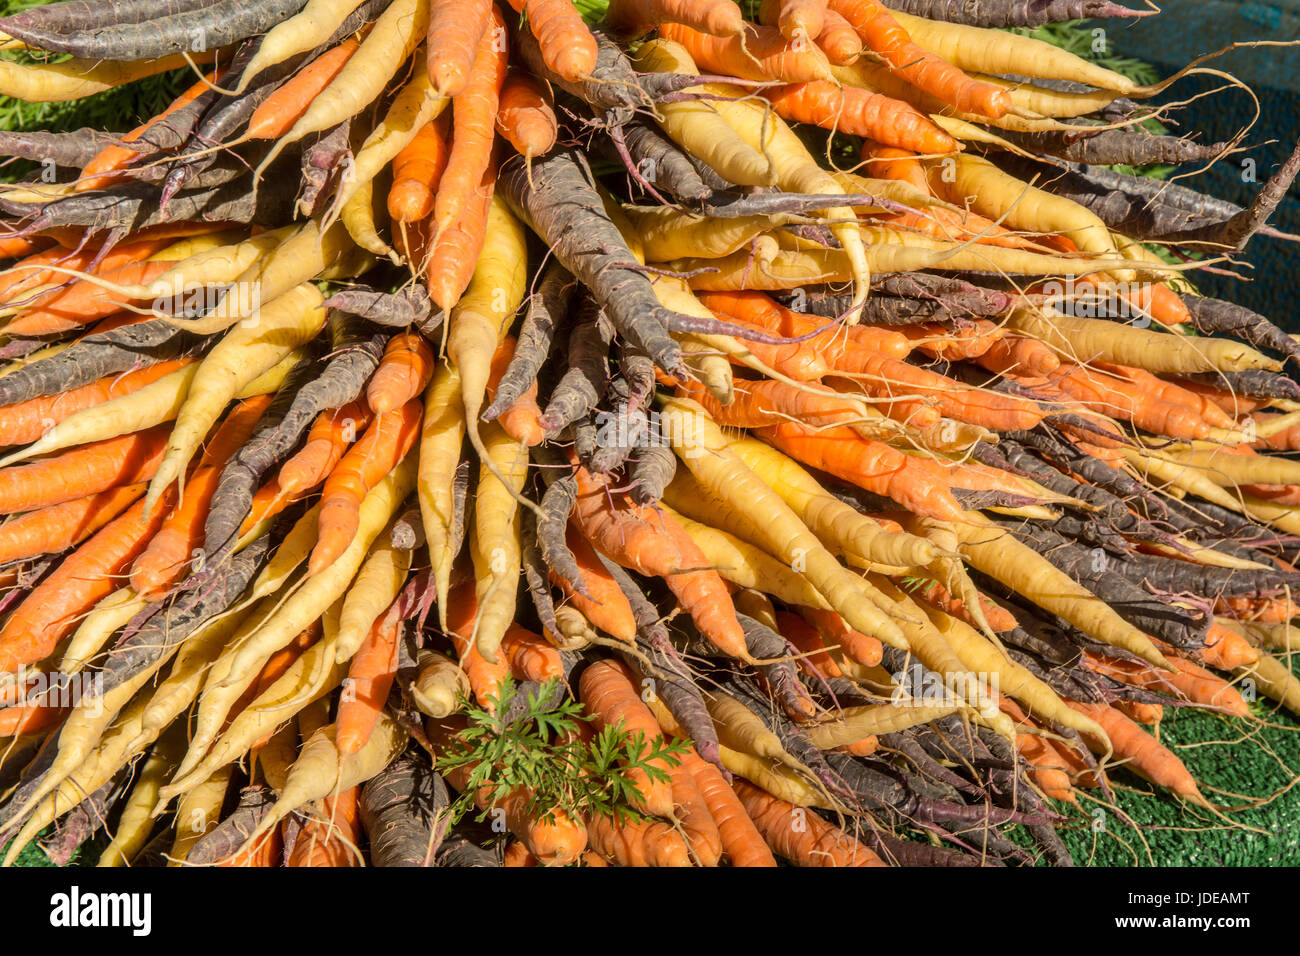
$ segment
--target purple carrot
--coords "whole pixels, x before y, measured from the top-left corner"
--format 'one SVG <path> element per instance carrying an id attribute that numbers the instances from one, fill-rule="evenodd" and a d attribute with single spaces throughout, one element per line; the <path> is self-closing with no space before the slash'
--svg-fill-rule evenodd
<path id="1" fill-rule="evenodd" d="M 412 747 L 367 783 L 362 792 L 360 804 L 361 822 L 370 840 L 370 863 L 377 867 L 428 867 L 433 865 L 450 823 L 450 796 L 443 779 L 433 769 L 427 756 L 416 747 Z"/>
<path id="2" fill-rule="evenodd" d="M 42 24 L 37 17 L 0 19 L 0 30 L 38 49 L 67 54 L 90 60 L 134 61 L 158 58 L 187 51 L 194 52 L 226 46 L 236 41 L 264 33 L 302 8 L 305 0 L 261 0 L 252 4 L 239 0 L 219 0 L 196 4 L 191 0 L 179 0 L 171 6 L 183 9 L 136 22 L 99 23 L 92 27 L 70 29 L 64 24 Z M 51 6 L 51 10 L 57 19 L 57 7 Z"/>
<path id="3" fill-rule="evenodd" d="M 1000 28 L 1041 26 L 1049 23 L 1098 18 L 1137 18 L 1155 14 L 1157 9 L 1133 10 L 1106 0 L 977 0 L 882 0 L 886 7 L 920 17 L 971 26 Z"/>

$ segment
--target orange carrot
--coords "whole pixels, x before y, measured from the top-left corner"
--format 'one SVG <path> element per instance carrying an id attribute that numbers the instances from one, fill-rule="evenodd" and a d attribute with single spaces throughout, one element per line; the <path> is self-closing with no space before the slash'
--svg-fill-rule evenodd
<path id="1" fill-rule="evenodd" d="M 509 842 L 504 850 L 502 865 L 506 867 L 535 867 L 540 865 L 538 860 L 531 853 L 522 841 L 516 839 Z"/>
<path id="2" fill-rule="evenodd" d="M 0 275 L 0 304 L 22 303 L 25 308 L 35 307 L 52 299 L 74 282 L 64 274 L 51 271 L 51 266 L 67 270 L 85 270 L 101 253 L 100 247 L 83 244 L 69 251 L 57 246 L 36 253 L 10 267 L 5 275 Z M 167 247 L 171 240 L 164 238 L 146 238 L 138 235 L 133 241 L 121 243 L 102 256 L 96 268 L 96 274 L 103 276 L 147 258 Z M 56 287 L 37 292 L 33 290 L 51 283 Z"/>
<path id="3" fill-rule="evenodd" d="M 439 231 L 430 253 L 411 260 L 426 264 L 426 285 L 434 302 L 445 312 L 449 312 L 467 288 L 486 237 L 487 217 L 495 187 L 496 163 L 490 161 L 478 184 L 454 221 L 446 229 Z"/>
<path id="4" fill-rule="evenodd" d="M 1134 722 L 1112 707 L 1101 704 L 1088 704 L 1066 699 L 1069 706 L 1097 722 L 1107 734 L 1116 758 L 1125 760 L 1128 768 L 1148 780 L 1202 805 L 1207 804 L 1189 771 L 1180 759 Z"/>
<path id="5" fill-rule="evenodd" d="M 338 408 L 321 412 L 310 429 L 304 446 L 281 466 L 277 479 L 281 492 L 286 495 L 308 490 L 325 480 L 344 455 L 347 448 L 368 425 L 373 417 L 364 402 L 353 402 Z"/>
<path id="6" fill-rule="evenodd" d="M 1294 506 L 1300 505 L 1300 485 L 1281 485 L 1243 484 L 1239 486 L 1242 491 L 1257 498 L 1262 498 L 1279 505 Z"/>
<path id="7" fill-rule="evenodd" d="M 71 331 L 118 312 L 123 304 L 115 293 L 93 282 L 81 280 L 29 307 L 21 314 L 13 318 L 5 328 L 5 334 L 15 337 L 32 337 L 52 335 Z M 132 263 L 113 270 L 96 270 L 104 280 L 125 285 L 147 284 L 176 265 L 175 261 L 149 261 Z M 146 300 L 135 300 L 140 304 Z"/>
<path id="8" fill-rule="evenodd" d="M 982 244 L 1014 249 L 1022 249 L 1042 253 L 1050 253 L 1033 237 L 1019 234 L 977 214 L 966 211 L 962 212 L 936 207 L 920 212 L 906 212 L 876 217 L 879 222 L 886 223 L 897 231 L 909 231 L 948 241 L 972 241 Z"/>
<path id="9" fill-rule="evenodd" d="M 543 637 L 516 624 L 511 624 L 503 638 L 501 647 L 512 674 L 518 680 L 529 680 L 541 683 L 552 678 L 562 679 L 564 672 L 560 652 L 546 641 Z"/>
<path id="10" fill-rule="evenodd" d="M 545 438 L 546 431 L 540 420 L 542 412 L 537 403 L 538 386 L 535 379 L 523 394 L 497 419 L 508 435 L 530 447 L 537 445 Z M 498 346 L 492 360 L 488 385 L 488 401 L 493 399 L 500 381 L 513 357 L 517 343 L 514 337 L 507 335 Z"/>
<path id="11" fill-rule="evenodd" d="M 1063 363 L 1059 374 L 1053 376 L 1052 384 L 1069 397 L 1093 409 L 1129 422 L 1142 429 L 1175 438 L 1194 439 L 1211 437 L 1211 427 L 1193 411 L 1185 406 L 1170 403 L 1129 380 L 1102 372 L 1094 368 Z"/>
<path id="12" fill-rule="evenodd" d="M 421 402 L 416 399 L 375 419 L 355 445 L 347 451 L 326 480 L 320 505 L 319 539 L 309 559 L 309 572 L 315 574 L 332 564 L 349 546 L 358 528 L 360 505 L 366 494 L 400 463 L 413 446 L 419 431 L 422 412 Z"/>
<path id="13" fill-rule="evenodd" d="M 1160 671 L 1142 662 L 1116 659 L 1092 652 L 1084 652 L 1087 666 L 1120 682 L 1181 697 L 1200 704 L 1224 709 L 1236 716 L 1249 716 L 1249 708 L 1238 692 L 1224 680 L 1191 662 L 1172 654 L 1165 656 L 1175 668 L 1175 672 Z"/>
<path id="14" fill-rule="evenodd" d="M 573 589 L 571 585 L 552 570 L 549 577 L 564 593 L 567 601 L 580 611 L 591 624 L 619 640 L 629 643 L 634 642 L 637 630 L 635 618 L 628 600 L 614 579 L 605 568 L 588 541 L 572 523 L 566 530 L 566 542 L 574 557 L 589 597 Z"/>
<path id="15" fill-rule="evenodd" d="M 936 581 L 927 581 L 920 587 L 910 591 L 910 595 L 917 600 L 922 601 L 974 626 L 979 626 L 961 599 L 951 594 L 943 585 Z M 1017 627 L 1016 619 L 1012 614 L 1000 605 L 994 603 L 981 594 L 980 599 L 980 607 L 989 626 L 996 632 L 1010 631 Z"/>
<path id="16" fill-rule="evenodd" d="M 833 80 L 828 61 L 819 48 L 810 43 L 790 43 L 776 27 L 746 24 L 744 34 L 721 37 L 711 36 L 682 25 L 664 22 L 660 27 L 660 36 L 683 45 L 702 71 L 732 76 L 747 80 L 792 83 Z"/>
<path id="17" fill-rule="evenodd" d="M 132 588 L 141 596 L 149 600 L 159 600 L 168 588 L 178 580 L 193 557 L 194 550 L 201 541 L 210 503 L 225 464 L 249 438 L 273 396 L 269 394 L 250 398 L 239 403 L 218 427 L 199 464 L 186 483 L 181 502 L 164 520 L 158 532 L 141 555 L 132 564 L 130 579 Z"/>
<path id="18" fill-rule="evenodd" d="M 1062 762 L 1056 750 L 1048 745 L 1037 734 L 1017 733 L 1015 739 L 1016 748 L 1029 765 L 1029 777 L 1048 798 L 1074 803 L 1078 802 L 1069 774 L 1062 766 Z"/>
<path id="19" fill-rule="evenodd" d="M 843 866 L 848 867 L 882 867 L 886 865 L 873 851 L 850 834 L 827 822 L 810 809 L 800 807 L 775 797 L 743 780 L 737 779 L 733 785 L 746 811 L 773 852 L 800 866 L 811 867 Z"/>
<path id="20" fill-rule="evenodd" d="M 956 142 L 922 113 L 904 102 L 857 87 L 838 86 L 831 82 L 820 80 L 777 87 L 763 91 L 778 116 L 795 122 L 806 123 L 852 135 L 869 137 L 923 153 L 947 153 L 956 149 Z"/>
<path id="21" fill-rule="evenodd" d="M 447 164 L 450 149 L 448 115 L 444 112 L 431 122 L 422 127 L 409 144 L 403 148 L 393 160 L 393 183 L 389 191 L 387 202 L 388 211 L 393 220 L 404 223 L 425 219 L 433 213 L 435 196 Z"/>
<path id="22" fill-rule="evenodd" d="M 491 24 L 493 4 L 490 0 L 456 0 L 456 2 L 440 2 L 431 5 L 426 48 L 428 74 L 436 91 L 443 96 L 456 97 L 465 89 L 474 66 L 476 53 L 486 32 L 490 29 L 502 29 Z"/>
<path id="23" fill-rule="evenodd" d="M 814 430 L 792 422 L 759 429 L 758 434 L 793 458 L 872 492 L 889 497 L 914 513 L 946 520 L 961 521 L 965 512 L 952 496 L 949 479 L 941 466 L 934 462 L 909 455 L 877 442 L 865 440 L 843 427 Z"/>
<path id="24" fill-rule="evenodd" d="M 61 639 L 73 630 L 82 616 L 118 586 L 117 579 L 144 548 L 158 528 L 176 492 L 172 485 L 149 517 L 144 517 L 143 499 L 105 526 L 55 567 L 11 613 L 0 632 L 0 673 L 12 672 L 21 666 L 35 664 L 50 654 Z"/>
<path id="25" fill-rule="evenodd" d="M 126 167 L 141 154 L 124 145 L 138 141 L 153 126 L 187 105 L 208 89 L 219 77 L 222 71 L 218 70 L 193 84 L 159 114 L 122 137 L 121 144 L 112 144 L 103 148 L 83 169 L 73 189 L 78 192 L 100 189 L 124 180 L 125 176 L 111 174 Z"/>
<path id="26" fill-rule="evenodd" d="M 806 42 L 819 36 L 822 32 L 827 4 L 826 0 L 779 0 L 777 26 L 783 36 L 790 41 L 802 40 Z"/>
<path id="27" fill-rule="evenodd" d="M 605 481 L 593 477 L 582 467 L 577 468 L 578 493 L 574 519 L 585 537 L 602 553 L 617 563 L 643 574 L 663 576 L 667 584 L 703 635 L 723 653 L 749 660 L 744 636 L 728 591 L 720 576 L 711 569 L 707 558 L 682 527 L 665 513 L 633 504 L 621 495 L 612 497 Z"/>
<path id="28" fill-rule="evenodd" d="M 1100 294 L 1117 296 L 1131 305 L 1138 315 L 1149 316 L 1157 322 L 1171 326 L 1178 326 L 1191 321 L 1190 312 L 1177 294 L 1164 283 L 1133 284 L 1120 287 L 1115 287 L 1105 275 L 1079 275 L 1072 280 L 1075 286 L 1098 286 L 1103 290 Z M 1040 236 L 1040 240 L 1066 255 L 1078 255 L 1081 251 L 1079 246 L 1066 235 Z M 1047 291 L 1043 285 L 1030 286 L 1028 291 L 1038 293 Z M 1060 294 L 1059 287 L 1049 291 L 1056 296 Z"/>
<path id="29" fill-rule="evenodd" d="M 1300 614 L 1294 601 L 1287 597 L 1270 598 L 1220 597 L 1215 600 L 1215 613 L 1239 619 L 1259 623 L 1274 624 L 1289 621 Z"/>
<path id="30" fill-rule="evenodd" d="M 790 337 L 801 336 L 816 329 L 797 332 L 791 331 L 793 314 L 765 295 L 751 292 L 727 293 L 701 292 L 698 297 L 716 316 L 731 322 Z M 746 341 L 746 347 L 757 357 L 773 368 L 799 381 L 817 381 L 830 372 L 830 366 L 821 351 L 829 343 L 837 343 L 842 339 L 844 326 L 835 325 L 822 334 L 800 342 L 777 346 Z"/>
<path id="31" fill-rule="evenodd" d="M 16 445 L 38 440 L 49 427 L 79 411 L 131 393 L 194 361 L 191 357 L 169 360 L 118 375 L 110 376 L 56 395 L 44 396 L 6 406 L 0 406 L 0 443 Z"/>
<path id="32" fill-rule="evenodd" d="M 23 290 L 47 283 L 56 276 L 46 267 L 53 265 L 70 269 L 81 269 L 93 259 L 94 253 L 90 250 L 83 250 L 80 254 L 70 253 L 58 244 L 32 253 L 9 267 L 0 277 L 0 302 L 8 302 L 17 298 Z"/>
<path id="33" fill-rule="evenodd" d="M 1042 421 L 1046 414 L 1036 403 L 1021 398 L 965 386 L 944 375 L 920 368 L 868 348 L 857 348 L 830 359 L 837 372 L 858 382 L 868 393 L 882 397 L 917 394 L 934 401 L 945 417 L 999 431 L 1032 429 Z M 910 402 L 896 401 L 900 407 Z"/>
<path id="34" fill-rule="evenodd" d="M 41 237 L 6 236 L 0 239 L 0 259 L 12 259 L 26 256 L 45 248 L 47 242 Z"/>
<path id="35" fill-rule="evenodd" d="M 478 652 L 474 638 L 474 630 L 477 613 L 474 581 L 471 576 L 453 584 L 449 592 L 447 614 L 447 634 L 456 650 L 461 667 L 465 672 L 476 701 L 482 706 L 491 709 L 492 699 L 500 696 L 502 683 L 510 674 L 510 669 L 504 657 L 499 657 L 498 663 L 490 663 Z"/>
<path id="36" fill-rule="evenodd" d="M 837 391 L 809 386 L 804 390 L 774 380 L 736 380 L 732 402 L 724 407 L 697 381 L 678 386 L 678 393 L 699 402 L 719 425 L 743 428 L 753 428 L 782 423 L 792 418 L 811 427 L 851 422 L 860 418 L 860 413 L 850 406 L 848 398 Z"/>
<path id="37" fill-rule="evenodd" d="M 1200 663 L 1222 670 L 1230 671 L 1240 667 L 1250 666 L 1258 661 L 1260 652 L 1241 635 L 1213 621 L 1209 627 L 1205 647 L 1194 650 L 1193 654 Z"/>
<path id="38" fill-rule="evenodd" d="M 926 172 L 915 152 L 867 139 L 862 145 L 861 156 L 872 177 L 908 183 L 928 195 L 932 193 Z"/>
<path id="39" fill-rule="evenodd" d="M 1152 725 L 1157 724 L 1163 717 L 1163 707 L 1157 704 L 1125 700 L 1116 700 L 1111 704 L 1125 716 L 1139 724 Z"/>
<path id="40" fill-rule="evenodd" d="M 781 345 L 775 345 L 745 340 L 743 345 L 754 357 L 772 369 L 798 382 L 816 382 L 830 372 L 830 368 L 812 341 L 806 341 Z M 733 318 L 728 320 L 738 325 L 753 325 L 745 321 Z M 738 363 L 738 359 L 733 356 L 733 362 Z"/>
<path id="41" fill-rule="evenodd" d="M 801 607 L 798 612 L 817 629 L 828 643 L 840 646 L 845 655 L 863 666 L 872 667 L 880 663 L 883 656 L 883 648 L 879 640 L 859 632 L 848 626 L 839 614 L 831 610 Z"/>
<path id="42" fill-rule="evenodd" d="M 594 815 L 586 824 L 592 848 L 602 856 L 620 866 L 631 867 L 688 867 L 692 865 L 689 850 L 681 835 L 668 824 L 652 820 L 624 821 L 601 815 Z"/>
<path id="43" fill-rule="evenodd" d="M 717 866 L 723 851 L 722 842 L 717 826 L 692 774 L 683 762 L 669 769 L 675 813 L 685 835 L 688 846 L 701 865 L 709 867 Z"/>
<path id="44" fill-rule="evenodd" d="M 339 73 L 359 47 L 359 42 L 354 38 L 348 38 L 337 46 L 319 56 L 273 92 L 253 113 L 244 137 L 248 139 L 276 139 L 287 133 L 321 93 Z"/>
<path id="45" fill-rule="evenodd" d="M 1031 780 L 1049 797 L 1073 803 L 1077 802 L 1070 776 L 1061 757 L 1048 740 L 1037 734 L 1017 732 L 1015 736 L 1015 747 L 1029 765 L 1028 773 Z M 1011 698 L 999 697 L 998 702 L 999 708 L 1019 725 L 1030 727 L 1034 726 L 1022 709 Z"/>
<path id="46" fill-rule="evenodd" d="M 749 816 L 739 798 L 717 767 L 703 760 L 692 747 L 683 757 L 683 764 L 691 773 L 717 827 L 725 854 L 735 867 L 776 867 L 777 863 L 762 836 Z"/>
<path id="47" fill-rule="evenodd" d="M 1024 376 L 1038 378 L 1052 376 L 1060 366 L 1060 359 L 1046 346 L 1038 340 L 1012 333 L 1008 333 L 992 343 L 986 351 L 975 359 L 978 364 L 991 371 L 1000 374 L 1014 371 Z"/>
<path id="48" fill-rule="evenodd" d="M 869 735 L 859 740 L 837 748 L 835 750 L 861 757 L 869 756 L 875 753 L 880 745 L 877 735 Z"/>
<path id="49" fill-rule="evenodd" d="M 137 483 L 151 478 L 165 451 L 170 425 L 164 424 L 142 431 L 79 446 L 48 458 L 0 470 L 0 513 L 11 514 L 37 510 L 110 490 L 118 486 Z"/>
<path id="50" fill-rule="evenodd" d="M 710 36 L 683 25 L 666 23 L 660 25 L 660 37 L 682 44 L 702 71 L 732 76 L 747 80 L 792 83 L 833 80 L 829 64 L 821 50 L 812 44 L 790 44 L 776 27 L 746 24 L 744 34 L 722 37 Z"/>
<path id="51" fill-rule="evenodd" d="M 1006 115 L 1012 105 L 1009 93 L 998 86 L 973 79 L 953 65 L 913 43 L 908 33 L 878 0 L 830 0 L 829 7 L 844 17 L 854 28 L 866 46 L 887 62 L 893 71 L 913 85 L 962 111 L 995 118 Z"/>
<path id="52" fill-rule="evenodd" d="M 239 400 L 214 429 L 203 447 L 203 453 L 198 462 L 198 468 L 222 466 L 241 449 L 253 433 L 262 417 L 272 402 L 273 395 L 268 393 Z"/>
<path id="53" fill-rule="evenodd" d="M 336 717 L 336 743 L 339 754 L 345 756 L 357 753 L 370 737 L 384 707 L 396 675 L 399 647 L 400 619 L 391 613 L 385 613 L 376 619 L 351 661 L 347 689 L 341 698 Z"/>
<path id="54" fill-rule="evenodd" d="M 245 517 L 241 525 L 239 535 L 243 536 L 264 519 L 277 515 L 290 505 L 306 496 L 309 492 L 286 493 L 281 488 L 277 480 L 273 478 L 254 493 L 249 513 Z"/>
<path id="55" fill-rule="evenodd" d="M 356 867 L 362 865 L 356 848 L 362 838 L 358 787 L 353 787 L 325 798 L 320 816 L 310 817 L 301 827 L 286 861 L 287 867 Z"/>
<path id="56" fill-rule="evenodd" d="M 1226 709 L 1235 716 L 1245 717 L 1250 715 L 1248 704 L 1235 687 L 1217 675 L 1193 662 L 1174 655 L 1165 655 L 1179 672 L 1168 677 L 1169 682 L 1189 699 L 1197 703 Z"/>
<path id="57" fill-rule="evenodd" d="M 0 738 L 37 733 L 48 729 L 61 721 L 69 713 L 69 708 L 48 704 L 32 702 L 0 709 Z"/>
<path id="58" fill-rule="evenodd" d="M 570 0 L 509 0 L 516 11 L 524 14 L 530 31 L 537 40 L 539 52 L 548 69 L 566 81 L 575 82 L 588 77 L 596 67 L 598 50 L 595 38 Z"/>
<path id="59" fill-rule="evenodd" d="M 984 319 L 976 319 L 958 328 L 949 328 L 941 323 L 924 323 L 900 326 L 896 330 L 911 340 L 917 349 L 935 357 L 952 361 L 973 359 L 983 354 L 1004 335 L 1004 328 Z"/>
<path id="60" fill-rule="evenodd" d="M 1242 416 L 1250 414 L 1268 405 L 1270 399 L 1250 397 L 1208 384 L 1183 380 L 1178 383 L 1181 390 L 1205 403 L 1212 404 L 1233 421 Z"/>
<path id="61" fill-rule="evenodd" d="M 663 737 L 663 732 L 648 707 L 643 703 L 633 674 L 624 664 L 613 659 L 604 659 L 590 665 L 584 669 L 579 681 L 579 695 L 588 712 L 592 715 L 597 731 L 606 727 L 620 727 L 629 736 L 643 735 L 643 747 L 648 748 Z M 633 767 L 628 774 L 637 792 L 632 804 L 639 810 L 655 816 L 667 817 L 672 815 L 673 799 L 670 779 L 654 780 L 645 770 Z M 666 759 L 650 763 L 667 774 L 671 765 Z"/>
<path id="62" fill-rule="evenodd" d="M 491 9 L 491 21 L 480 42 L 468 83 L 463 91 L 454 98 L 452 144 L 435 202 L 434 219 L 437 235 L 441 236 L 460 216 L 464 208 L 472 204 L 472 199 L 490 165 L 500 90 L 505 77 L 508 55 L 504 38 L 504 19 L 494 5 Z"/>
<path id="63" fill-rule="evenodd" d="M 235 854 L 212 863 L 214 867 L 231 868 L 268 868 L 278 866 L 283 854 L 283 837 L 280 827 L 275 827 L 260 837 L 254 845 Z"/>
<path id="64" fill-rule="evenodd" d="M 554 146 L 558 132 L 558 125 L 551 92 L 546 82 L 523 70 L 513 70 L 508 73 L 502 88 L 496 123 L 498 132 L 511 144 L 518 153 L 528 159 L 545 154 Z"/>
<path id="65" fill-rule="evenodd" d="M 1228 429 L 1236 427 L 1235 417 L 1206 395 L 1186 388 L 1177 383 L 1164 380 L 1145 370 L 1098 362 L 1094 364 L 1103 369 L 1126 378 L 1160 401 L 1186 407 L 1211 426 Z"/>
<path id="66" fill-rule="evenodd" d="M 737 320 L 768 332 L 788 337 L 807 337 L 805 343 L 815 347 L 828 362 L 851 353 L 857 348 L 869 349 L 896 359 L 906 358 L 913 349 L 908 337 L 896 330 L 862 325 L 848 326 L 819 317 L 802 314 L 783 307 L 762 292 L 700 292 L 701 301 L 713 311 L 733 321 Z"/>
<path id="67" fill-rule="evenodd" d="M 822 32 L 816 37 L 816 43 L 823 51 L 831 63 L 837 65 L 847 65 L 853 63 L 861 54 L 863 47 L 860 39 L 852 27 L 842 15 L 828 8 L 824 11 Z"/>
<path id="68" fill-rule="evenodd" d="M 378 366 L 366 386 L 366 402 L 375 415 L 382 415 L 405 404 L 421 394 L 432 376 L 435 362 L 433 351 L 422 335 L 415 331 L 405 330 L 394 336 L 389 342 Z"/>
<path id="69" fill-rule="evenodd" d="M 115 245 L 102 259 L 100 268 L 111 269 L 164 249 L 177 239 L 205 235 L 229 229 L 234 225 L 230 222 L 196 220 L 166 222 L 142 228 L 133 232 L 131 243 Z M 83 227 L 60 227 L 46 230 L 43 235 L 54 240 L 68 252 L 90 249 L 92 256 L 101 253 L 103 242 L 96 240 L 87 241 Z M 138 252 L 145 242 L 149 244 L 153 252 Z"/>
<path id="70" fill-rule="evenodd" d="M 612 0 L 605 17 L 616 32 L 631 34 L 647 33 L 665 22 L 681 23 L 703 33 L 719 36 L 727 36 L 741 33 L 745 25 L 743 15 L 738 5 L 730 0 Z"/>
<path id="71" fill-rule="evenodd" d="M 0 525 L 0 564 L 63 551 L 81 542 L 115 518 L 143 494 L 147 482 L 121 486 L 26 513 Z"/>
<path id="72" fill-rule="evenodd" d="M 825 678 L 843 676 L 841 669 L 828 652 L 821 633 L 813 626 L 798 615 L 785 611 L 779 611 L 776 616 L 779 633 L 805 655 L 799 662 L 802 669 Z"/>

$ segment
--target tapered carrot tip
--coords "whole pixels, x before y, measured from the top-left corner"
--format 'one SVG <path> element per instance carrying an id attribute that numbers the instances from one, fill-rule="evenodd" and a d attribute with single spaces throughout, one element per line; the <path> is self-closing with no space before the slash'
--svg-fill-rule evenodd
<path id="1" fill-rule="evenodd" d="M 316 574 L 326 569 L 345 552 L 355 536 L 359 526 L 359 516 L 355 508 L 339 501 L 328 501 L 323 504 L 319 519 L 320 539 L 314 548 L 309 560 L 309 573 Z"/>
<path id="2" fill-rule="evenodd" d="M 363 736 L 359 733 L 354 732 L 352 733 L 346 733 L 338 737 L 336 741 L 336 749 L 340 756 L 348 756 L 353 755 L 360 751 L 368 739 L 368 736 Z"/>
<path id="3" fill-rule="evenodd" d="M 746 22 L 738 5 L 733 4 L 717 4 L 710 13 L 707 23 L 707 31 L 713 35 L 725 37 L 744 34 Z"/>
<path id="4" fill-rule="evenodd" d="M 468 73 L 457 65 L 440 64 L 430 67 L 429 74 L 434 89 L 440 96 L 451 98 L 461 94 L 468 83 Z"/>
<path id="5" fill-rule="evenodd" d="M 1193 782 L 1187 786 L 1175 788 L 1175 793 L 1182 798 L 1195 805 L 1215 812 L 1218 808 L 1200 793 Z"/>

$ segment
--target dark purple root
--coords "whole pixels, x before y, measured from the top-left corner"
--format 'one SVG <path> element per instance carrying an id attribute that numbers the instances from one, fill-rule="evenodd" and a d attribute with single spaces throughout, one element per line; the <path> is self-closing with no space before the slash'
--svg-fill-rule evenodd
<path id="1" fill-rule="evenodd" d="M 1000 28 L 1041 26 L 1049 23 L 1092 18 L 1138 18 L 1153 15 L 1157 10 L 1134 10 L 1106 0 L 983 0 L 973 3 L 968 0 L 883 0 L 886 7 L 920 17 L 971 26 Z"/>

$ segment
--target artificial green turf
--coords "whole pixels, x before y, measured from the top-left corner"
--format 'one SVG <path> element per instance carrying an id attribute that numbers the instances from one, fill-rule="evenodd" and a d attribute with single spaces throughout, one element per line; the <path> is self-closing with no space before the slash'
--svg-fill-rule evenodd
<path id="1" fill-rule="evenodd" d="M 1081 792 L 1080 808 L 1062 807 L 1068 821 L 1059 828 L 1078 864 L 1194 866 L 1243 865 L 1300 865 L 1300 786 L 1258 807 L 1231 813 L 1230 822 L 1179 802 L 1122 771 L 1114 773 L 1115 807 L 1105 806 L 1098 791 Z M 1212 802 L 1231 807 L 1266 799 L 1300 776 L 1300 723 L 1287 715 L 1273 713 L 1270 701 L 1255 704 L 1257 715 L 1278 727 L 1260 727 L 1249 722 L 1167 708 L 1160 737 L 1179 754 Z M 84 126 L 123 131 L 161 110 L 193 77 L 184 70 L 165 76 L 152 78 L 73 104 L 27 104 L 0 97 L 0 129 L 72 129 Z M 1091 31 L 1085 23 L 1049 27 L 1033 34 L 1090 58 Z M 1097 60 L 1104 65 L 1146 83 L 1155 78 L 1145 64 L 1113 55 Z M 44 854 L 33 843 L 19 856 L 18 866 L 51 866 Z M 102 837 L 77 853 L 73 864 L 93 863 L 104 844 Z M 0 11 L 6 13 L 35 4 L 30 0 L 0 0 Z M 583 13 L 598 14 L 601 0 L 582 0 Z M 1249 734 L 1254 740 L 1231 745 Z"/>
<path id="2" fill-rule="evenodd" d="M 1269 800 L 1253 808 L 1230 813 L 1227 820 L 1178 801 L 1125 771 L 1113 773 L 1117 811 L 1091 799 L 1081 799 L 1079 809 L 1066 811 L 1072 820 L 1060 829 L 1077 863 L 1101 865 L 1145 865 L 1180 866 L 1300 865 L 1300 787 L 1268 800 L 1300 776 L 1300 723 L 1287 714 L 1273 712 L 1273 702 L 1264 700 L 1251 707 L 1255 714 L 1275 728 L 1248 721 L 1168 708 L 1160 729 L 1161 740 L 1183 760 L 1208 799 L 1225 808 Z M 1079 791 L 1091 798 L 1104 799 L 1098 791 Z"/>

